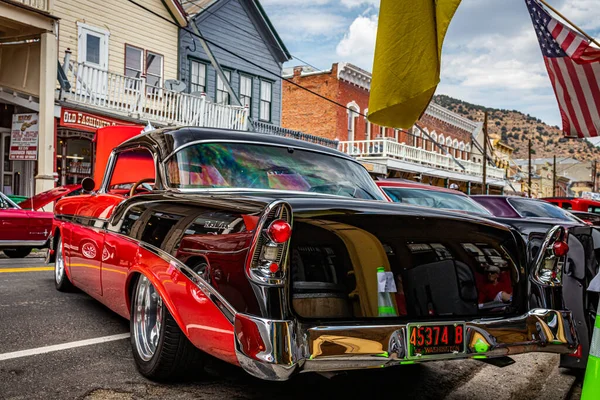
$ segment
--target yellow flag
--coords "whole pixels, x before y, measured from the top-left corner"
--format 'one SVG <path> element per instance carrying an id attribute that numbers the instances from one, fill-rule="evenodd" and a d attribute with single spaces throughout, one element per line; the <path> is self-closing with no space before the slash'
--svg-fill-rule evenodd
<path id="1" fill-rule="evenodd" d="M 450 22 L 461 0 L 381 0 L 379 19 L 369 106 L 369 120 L 379 125 L 400 128 L 410 128 L 423 113 L 431 99 L 440 80 L 440 64 L 443 40 Z"/>

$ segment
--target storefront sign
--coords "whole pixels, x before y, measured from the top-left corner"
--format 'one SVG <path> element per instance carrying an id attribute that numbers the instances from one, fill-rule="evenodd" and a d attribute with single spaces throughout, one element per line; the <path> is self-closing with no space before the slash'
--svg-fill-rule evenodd
<path id="1" fill-rule="evenodd" d="M 110 118 L 79 111 L 65 108 L 63 106 L 61 113 L 60 126 L 95 132 L 99 128 L 117 125 L 131 125 L 128 123 Z"/>
<path id="2" fill-rule="evenodd" d="M 11 137 L 10 145 L 9 160 L 15 161 L 30 160 L 37 161 L 38 137 L 39 130 L 38 127 L 39 115 L 36 113 L 29 113 L 25 114 L 14 114 L 12 122 Z"/>
<path id="3" fill-rule="evenodd" d="M 371 173 L 375 174 L 386 175 L 387 173 L 387 167 L 384 165 L 376 163 L 372 163 L 364 162 L 361 161 L 361 164 Z"/>

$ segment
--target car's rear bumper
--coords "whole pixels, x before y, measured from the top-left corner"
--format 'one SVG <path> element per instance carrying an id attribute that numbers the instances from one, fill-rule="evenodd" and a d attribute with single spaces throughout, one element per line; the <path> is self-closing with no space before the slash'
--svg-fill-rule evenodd
<path id="1" fill-rule="evenodd" d="M 293 373 L 312 371 L 319 372 L 382 367 L 440 359 L 479 358 L 495 357 L 530 352 L 546 352 L 566 354 L 574 352 L 578 344 L 570 311 L 535 309 L 521 316 L 508 319 L 473 320 L 465 322 L 466 336 L 466 353 L 433 357 L 429 356 L 407 357 L 407 324 L 337 325 L 319 326 L 290 321 L 267 320 L 244 314 L 237 314 L 235 318 L 235 337 L 236 355 L 241 366 L 252 375 L 269 380 L 287 380 Z"/>

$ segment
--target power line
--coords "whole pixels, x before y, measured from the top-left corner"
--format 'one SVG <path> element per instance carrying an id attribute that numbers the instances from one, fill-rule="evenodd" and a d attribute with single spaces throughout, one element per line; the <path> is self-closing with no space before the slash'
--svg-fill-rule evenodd
<path id="1" fill-rule="evenodd" d="M 358 111 L 352 109 L 342 104 L 319 93 L 305 87 L 266 68 L 218 44 L 212 40 L 200 35 L 185 27 L 182 27 L 178 24 L 168 18 L 163 16 L 141 4 L 138 3 L 134 0 L 126 0 L 129 2 L 163 20 L 183 30 L 193 36 L 202 39 L 206 42 L 227 53 L 263 71 L 305 91 L 328 102 L 345 109 L 368 120 L 367 115 Z M 401 129 L 397 129 L 411 136 L 417 138 L 422 137 Z"/>
<path id="2" fill-rule="evenodd" d="M 186 0 L 185 3 L 192 4 L 198 7 L 203 11 L 237 29 L 240 31 L 245 33 L 251 37 L 258 39 L 262 41 L 263 38 L 248 30 L 244 29 L 238 25 L 227 19 L 222 17 L 209 9 L 202 6 L 198 4 L 198 0 Z M 290 53 L 293 58 L 315 69 L 320 71 L 321 69 L 298 57 Z M 264 43 L 269 47 L 273 49 L 277 49 L 276 47 L 270 44 Z"/>

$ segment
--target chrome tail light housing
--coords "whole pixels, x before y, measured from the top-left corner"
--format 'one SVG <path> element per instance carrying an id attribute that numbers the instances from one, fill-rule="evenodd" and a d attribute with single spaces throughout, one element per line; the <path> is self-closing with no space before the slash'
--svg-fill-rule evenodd
<path id="1" fill-rule="evenodd" d="M 274 286 L 283 285 L 286 276 L 288 251 L 292 230 L 292 210 L 290 205 L 283 201 L 275 201 L 266 208 L 256 227 L 255 235 L 254 235 L 246 263 L 246 275 L 252 281 L 261 285 Z"/>
<path id="2" fill-rule="evenodd" d="M 567 233 L 563 227 L 558 225 L 551 228 L 548 232 L 536 256 L 533 261 L 533 265 L 531 269 L 533 280 L 540 284 L 548 286 L 558 286 L 562 285 L 562 274 L 567 258 L 569 247 L 567 243 Z"/>

